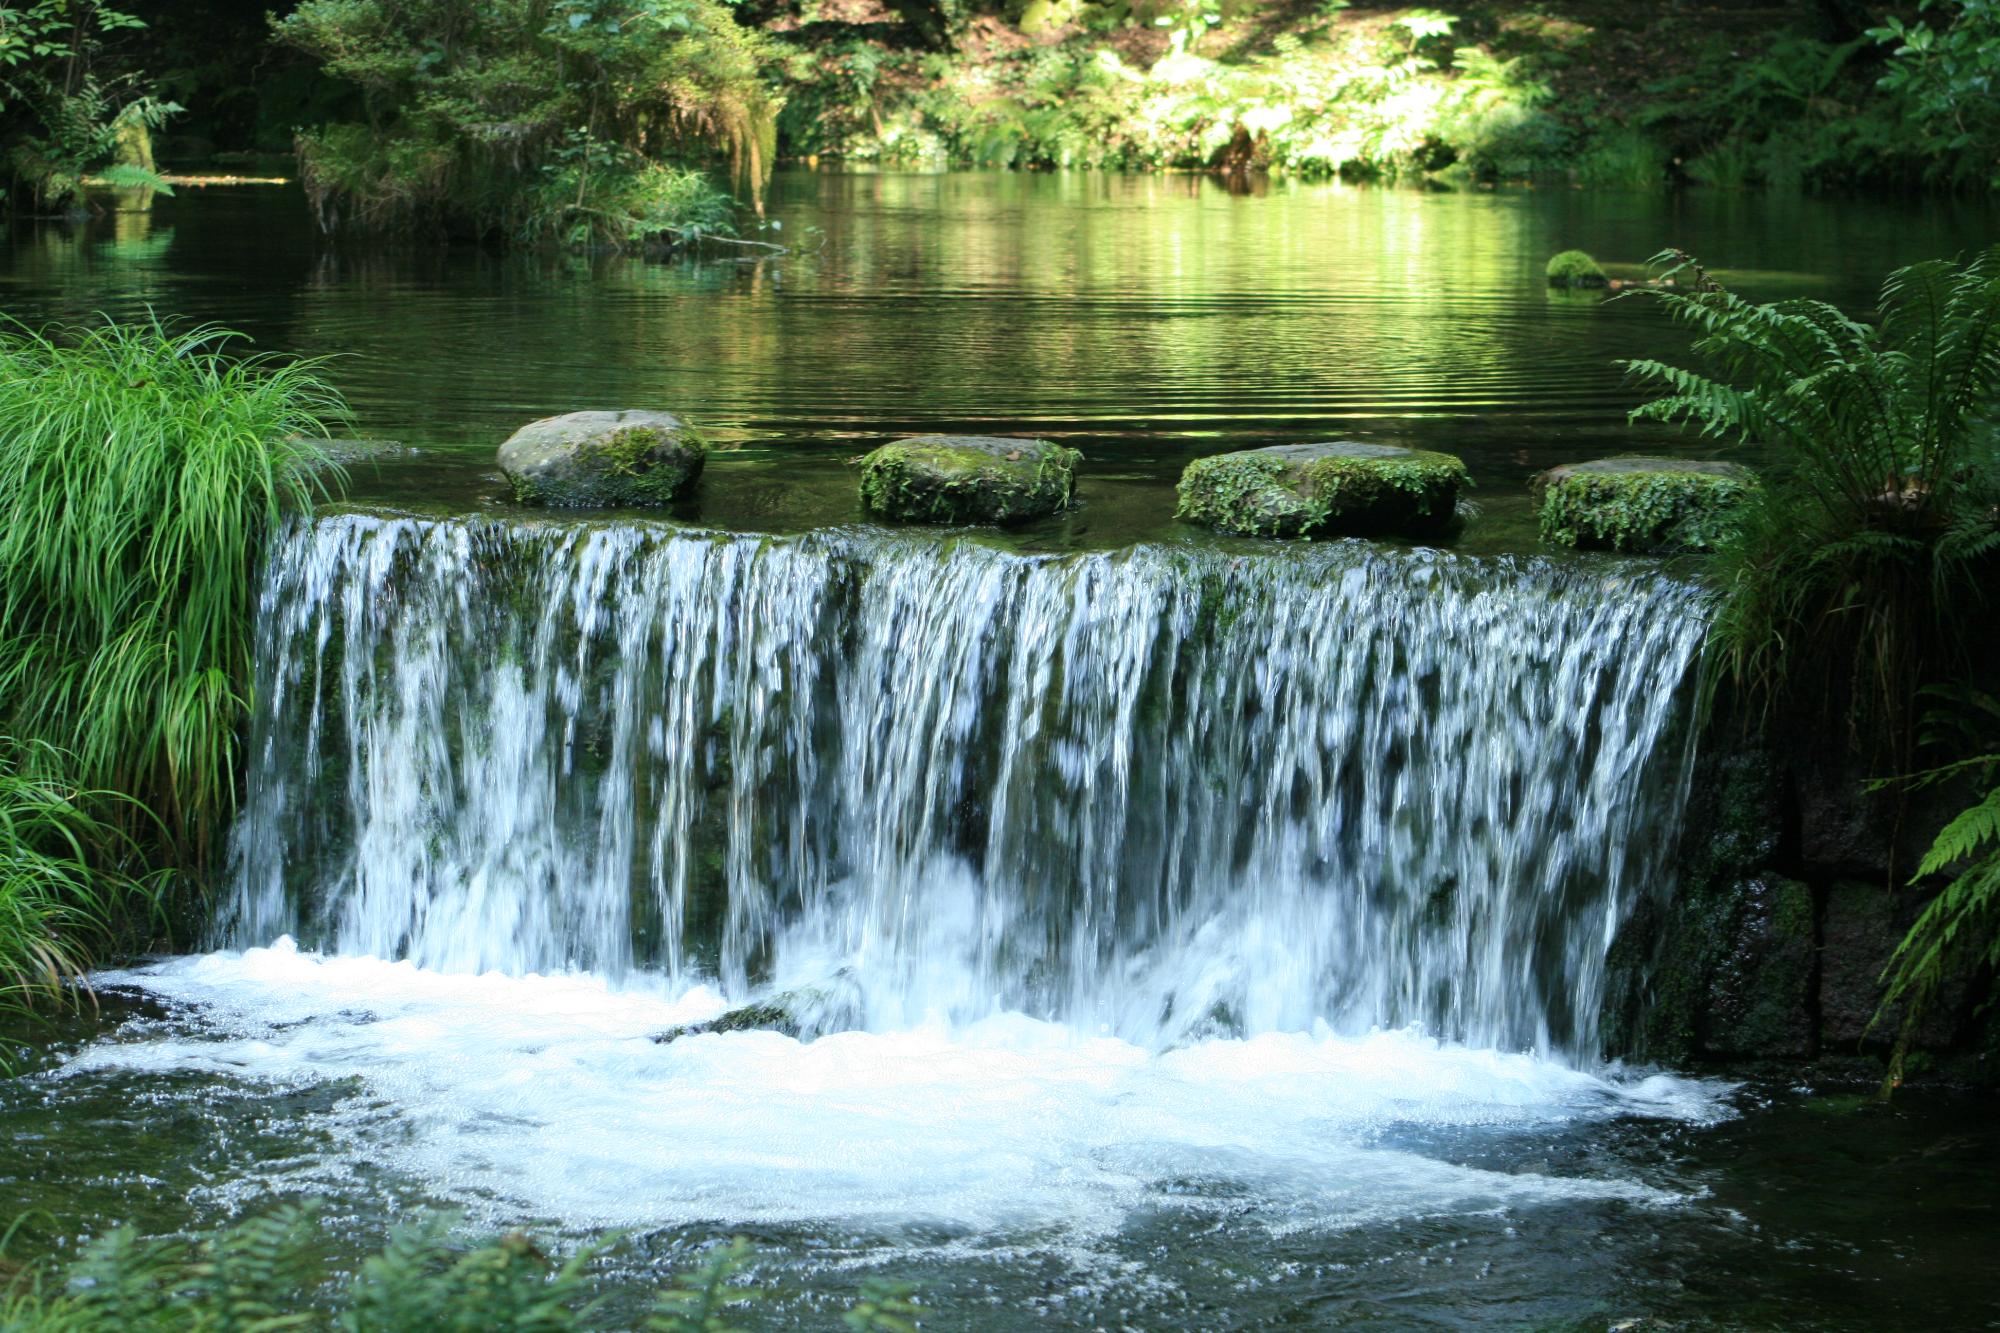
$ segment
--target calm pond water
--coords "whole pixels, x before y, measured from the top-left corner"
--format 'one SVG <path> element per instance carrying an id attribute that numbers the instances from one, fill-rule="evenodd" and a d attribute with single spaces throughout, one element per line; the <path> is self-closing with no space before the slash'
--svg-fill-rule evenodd
<path id="1" fill-rule="evenodd" d="M 327 1201 L 327 1253 L 338 1263 L 418 1204 L 557 1237 L 629 1230 L 605 1280 L 624 1304 L 696 1248 L 730 1233 L 764 1245 L 772 1327 L 820 1328 L 871 1273 L 919 1282 L 937 1328 L 1880 1328 L 2000 1327 L 2000 1139 L 1987 1100 L 1907 1093 L 1893 1108 L 1864 1110 L 1850 1085 L 1558 1061 L 1438 1042 L 1412 1032 L 1224 1018 L 1149 1045 L 1136 1029 L 987 1004 L 975 1019 L 872 1022 L 807 1043 L 756 1031 L 654 1041 L 730 1002 L 687 978 L 477 976 L 348 954 L 304 954 L 286 945 L 159 962 L 105 979 L 103 1005 L 19 1046 L 22 1076 L 0 1081 L 0 1218 L 24 1217 L 10 1254 L 39 1254 L 116 1221 L 201 1227 L 281 1196 Z M 355 433 L 415 451 L 357 471 L 362 502 L 517 517 L 490 470 L 492 449 L 536 415 L 587 407 L 666 407 L 701 419 L 729 444 L 678 518 L 754 531 L 815 529 L 858 519 L 848 458 L 882 438 L 922 430 L 1037 433 L 1086 454 L 1082 511 L 1027 534 L 1047 548 L 1118 548 L 1136 540 L 1206 546 L 1170 520 L 1174 477 L 1188 457 L 1225 448 L 1338 436 L 1451 449 L 1479 481 L 1481 512 L 1458 545 L 1477 554 L 1533 544 L 1521 483 L 1554 462 L 1635 448 L 1690 448 L 1623 424 L 1635 396 L 1612 364 L 1683 340 L 1645 301 L 1548 294 L 1541 265 L 1572 245 L 1630 273 L 1674 243 L 1710 260 L 1752 296 L 1815 295 L 1862 308 L 1892 265 L 1970 247 L 1996 230 L 1991 209 L 1723 194 L 1431 193 L 1279 185 L 1236 197 L 1195 177 L 782 174 L 770 196 L 798 255 L 763 262 L 620 262 L 427 252 L 333 252 L 312 236 L 298 196 L 283 188 L 189 191 L 142 217 L 15 233 L 0 260 L 0 304 L 18 320 L 79 320 L 102 311 L 216 321 L 252 333 L 267 350 L 327 355 L 356 412 Z M 297 545 L 287 652 L 356 651 L 300 670 L 332 699 L 345 693 L 352 753 L 378 776 L 407 742 L 351 724 L 364 704 L 451 688 L 461 727 L 499 735 L 585 690 L 461 593 L 498 571 L 541 578 L 541 615 L 592 619 L 591 550 L 647 567 L 603 633 L 658 617 L 662 660 L 770 662 L 816 632 L 814 607 L 784 601 L 758 561 L 818 577 L 820 546 L 732 552 L 777 611 L 734 631 L 748 648 L 687 646 L 700 580 L 721 557 L 660 536 L 554 531 L 489 558 L 444 527 L 391 535 L 358 520 Z M 1654 649 L 1621 615 L 1651 568 L 1627 561 L 1550 571 L 1534 561 L 1434 579 L 1417 559 L 1341 591 L 1354 564 L 1316 552 L 1329 608 L 1393 642 L 1398 626 L 1438 626 L 1427 651 L 1479 669 L 1435 669 L 1410 696 L 1324 681 L 1368 702 L 1369 722 L 1402 755 L 1446 708 L 1534 711 L 1544 695 L 1509 688 L 1515 659 L 1546 667 L 1503 607 L 1537 607 L 1607 670 L 1640 680 Z M 844 535 L 885 586 L 913 568 L 952 592 L 826 593 L 859 644 L 873 607 L 913 607 L 901 652 L 946 653 L 1007 596 L 1006 634 L 1056 654 L 1068 608 L 1107 608 L 1089 659 L 1065 640 L 1063 661 L 1136 664 L 1165 652 L 1145 615 L 1164 567 L 1225 586 L 1238 567 L 1208 550 L 1100 565 L 946 553 L 932 566 L 877 534 Z M 883 738 L 889 780 L 935 761 L 917 743 L 953 732 L 870 722 L 865 690 L 849 689 L 798 733 Z M 507 768 L 423 850 L 456 838 L 525 846 L 538 831 Z M 1056 673 L 1018 707 L 1023 731 L 1049 718 L 1049 793 L 1080 766 L 1063 712 L 1083 686 Z M 974 988 L 952 965 L 963 866 L 942 866 L 926 984 Z M 1260 681 L 1268 639 L 1310 641 L 1338 664 L 1339 636 L 1317 639 L 1273 606 L 1233 623 Z M 1227 661 L 1210 661 L 1217 718 L 1290 738 L 1276 712 L 1231 712 Z M 1097 738 L 1154 733 L 1092 694 Z M 1054 863 L 1088 820 L 1049 795 Z M 1343 597 L 1403 588 L 1429 619 Z M 425 798 L 404 792 L 403 844 L 421 843 Z M 1146 1002 L 1152 978 L 1108 975 L 1102 989 Z M 1230 936 L 1219 962 L 1294 942 Z"/>
<path id="2" fill-rule="evenodd" d="M 1471 465 L 1489 521 L 1467 530 L 1470 547 L 1528 541 L 1521 482 L 1553 463 L 1641 447 L 1694 448 L 1663 432 L 1636 437 L 1623 420 L 1637 399 L 1614 360 L 1676 351 L 1684 342 L 1647 300 L 1549 293 L 1541 269 L 1550 253 L 1579 246 L 1628 278 L 1668 244 L 1691 250 L 1753 297 L 1810 295 L 1865 309 L 1889 267 L 1978 245 L 2000 232 L 1991 206 L 1949 201 L 1818 200 L 1745 194 L 1439 193 L 1283 183 L 1240 197 L 1204 177 L 986 173 L 849 175 L 781 172 L 769 208 L 797 255 L 764 262 L 669 263 L 326 248 L 316 242 L 301 196 L 286 187 L 193 190 L 91 228 L 18 231 L 0 263 L 0 306 L 27 321 L 157 313 L 239 328 L 271 350 L 338 357 L 331 372 L 356 410 L 355 434 L 404 441 L 425 455 L 356 479 L 358 493 L 477 506 L 500 493 L 490 451 L 527 419 L 587 407 L 658 407 L 692 415 L 740 453 L 719 459 L 684 517 L 734 526 L 809 526 L 857 517 L 848 458 L 895 434 L 941 431 L 1047 435 L 1084 449 L 1083 511 L 1036 534 L 1057 546 L 1173 536 L 1171 484 L 1187 459 L 1205 452 L 1334 436 L 1451 450 Z"/>

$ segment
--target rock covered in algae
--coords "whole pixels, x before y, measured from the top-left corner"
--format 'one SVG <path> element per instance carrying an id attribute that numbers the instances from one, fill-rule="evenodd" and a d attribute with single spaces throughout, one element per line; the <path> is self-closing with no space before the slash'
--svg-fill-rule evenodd
<path id="1" fill-rule="evenodd" d="M 701 436 L 674 414 L 650 411 L 581 411 L 535 421 L 521 428 L 500 447 L 497 460 L 520 502 L 558 506 L 628 506 L 665 504 L 685 494 L 699 476 L 706 458 L 706 446 Z"/>
<path id="2" fill-rule="evenodd" d="M 1179 482 L 1177 516 L 1232 534 L 1283 538 L 1328 535 L 1385 535 L 1432 536 L 1447 531 L 1456 519 L 1458 494 L 1467 481 L 1465 465 L 1456 457 L 1436 452 L 1352 442 L 1327 442 L 1269 447 L 1202 458 L 1188 465 Z"/>
<path id="3" fill-rule="evenodd" d="M 1537 476 L 1530 485 L 1537 496 L 1542 539 L 1558 545 L 1632 553 L 1666 554 L 1709 551 L 1734 530 L 1759 484 L 1749 469 L 1727 462 L 1650 457 L 1616 457 L 1555 467 Z"/>
<path id="4" fill-rule="evenodd" d="M 1602 288 L 1608 286 L 1606 275 L 1591 256 L 1579 250 L 1566 250 L 1552 257 L 1544 269 L 1549 286 L 1559 288 Z"/>
<path id="5" fill-rule="evenodd" d="M 1014 524 L 1041 518 L 1068 508 L 1073 502 L 1078 451 L 1044 440 L 980 436 L 924 436 L 893 441 L 874 450 L 861 461 L 860 493 L 864 506 L 874 514 L 897 521 L 955 524 L 976 523 Z"/>

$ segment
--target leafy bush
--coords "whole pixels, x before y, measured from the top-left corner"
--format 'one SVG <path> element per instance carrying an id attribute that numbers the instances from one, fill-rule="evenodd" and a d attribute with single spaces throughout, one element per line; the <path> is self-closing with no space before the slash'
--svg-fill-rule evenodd
<path id="1" fill-rule="evenodd" d="M 109 184 L 170 191 L 153 167 L 148 153 L 129 151 L 180 108 L 147 94 L 136 74 L 106 75 L 101 70 L 105 36 L 144 25 L 125 11 L 67 0 L 33 0 L 21 8 L 0 8 L 0 145 L 17 189 L 8 200 L 43 212 L 67 207 L 80 195 L 87 175 L 101 172 Z"/>
<path id="2" fill-rule="evenodd" d="M 1801 299 L 1757 306 L 1720 287 L 1684 254 L 1665 255 L 1688 288 L 1651 294 L 1698 334 L 1694 347 L 1713 372 L 1706 374 L 1651 360 L 1624 363 L 1642 380 L 1666 391 L 1634 416 L 1692 424 L 1707 435 L 1737 435 L 1768 452 L 1767 485 L 1749 509 L 1743 537 L 1725 546 L 1726 596 L 1711 632 L 1712 662 L 1762 708 L 1795 718 L 1844 703 L 1851 734 L 1906 769 L 1915 743 L 1915 703 L 1921 689 L 1963 679 L 1991 622 L 1990 591 L 2000 544 L 2000 444 L 1994 417 L 2000 401 L 2000 246 L 1963 263 L 1932 261 L 1898 269 L 1883 282 L 1879 324 L 1865 324 L 1822 302 Z"/>
<path id="3" fill-rule="evenodd" d="M 477 238 L 623 247 L 727 227 L 727 199 L 684 164 L 720 149 L 758 186 L 775 153 L 775 106 L 760 77 L 773 52 L 761 35 L 738 25 L 718 0 L 305 0 L 274 25 L 280 39 L 321 61 L 330 75 L 358 86 L 369 105 L 370 123 L 321 126 L 299 136 L 301 175 L 324 228 L 419 229 Z"/>
<path id="4" fill-rule="evenodd" d="M 1308 175 L 1399 176 L 1446 170 L 1478 178 L 1528 175 L 1551 167 L 1570 146 L 1571 133 L 1546 111 L 1552 94 L 1525 56 L 1503 61 L 1481 46 L 1450 46 L 1455 17 L 1430 11 L 1409 10 L 1384 23 L 1277 35 L 1269 52 L 1226 64 L 1195 53 L 1195 40 L 1216 19 L 1213 7 L 1194 4 L 1160 16 L 1170 35 L 1169 51 L 1148 69 L 1136 68 L 1113 49 L 1084 40 L 1057 46 L 1031 46 L 979 65 L 935 56 L 909 58 L 850 44 L 826 61 L 801 54 L 790 60 L 787 129 L 796 150 L 904 160 L 961 161 L 1004 166 L 1128 167 L 1272 165 Z"/>
<path id="5" fill-rule="evenodd" d="M 1934 28 L 1926 18 L 1911 24 L 1893 15 L 1868 36 L 1892 48 L 1888 67 L 1879 84 L 1899 102 L 1919 135 L 1918 149 L 1929 159 L 1931 171 L 1952 181 L 2000 189 L 2000 0 L 1918 0 L 1920 13 L 1943 12 L 1943 24 Z"/>
<path id="6" fill-rule="evenodd" d="M 237 738 L 249 676 L 254 575 L 265 534 L 284 508 L 309 504 L 325 477 L 325 423 L 344 409 L 312 364 L 227 356 L 234 335 L 211 327 L 179 332 L 149 323 L 0 335 L 0 576 L 0 730 L 73 756 L 77 784 L 129 796 L 158 815 L 157 825 L 127 809 L 116 821 L 156 841 L 176 864 L 199 867 L 214 850 L 234 798 Z"/>
<path id="7" fill-rule="evenodd" d="M 559 1265 L 519 1232 L 477 1245 L 455 1239 L 452 1219 L 433 1215 L 405 1225 L 344 1284 L 329 1280 L 318 1249 L 317 1212 L 311 1205 L 285 1205 L 206 1236 L 145 1238 L 124 1227 L 90 1240 L 63 1270 L 29 1269 L 17 1275 L 0 1301 L 0 1333 L 207 1333 L 211 1330 L 323 1330 L 350 1333 L 569 1333 L 630 1326 L 607 1317 L 593 1267 L 613 1241 L 584 1248 Z M 740 1333 L 736 1321 L 763 1293 L 739 1280 L 754 1254 L 739 1238 L 690 1271 L 673 1276 L 642 1327 L 657 1333 Z M 857 1333 L 914 1333 L 919 1309 L 903 1285 L 876 1280 L 865 1283 L 841 1322 Z"/>

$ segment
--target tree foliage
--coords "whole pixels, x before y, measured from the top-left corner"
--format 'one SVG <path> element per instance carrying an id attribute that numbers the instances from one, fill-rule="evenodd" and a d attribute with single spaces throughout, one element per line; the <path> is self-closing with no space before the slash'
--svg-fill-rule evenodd
<path id="1" fill-rule="evenodd" d="M 109 72 L 105 49 L 107 36 L 144 26 L 134 16 L 90 0 L 37 0 L 20 6 L 0 6 L 0 143 L 15 187 L 7 193 L 10 203 L 37 211 L 63 210 L 79 198 L 87 175 L 100 172 L 109 184 L 167 189 L 144 148 L 148 135 L 179 108 L 150 95 L 137 74 Z"/>
<path id="2" fill-rule="evenodd" d="M 328 73 L 362 90 L 368 119 L 307 130 L 299 139 L 302 175 L 325 228 L 418 229 L 478 238 L 629 246 L 728 226 L 728 203 L 690 164 L 715 151 L 725 153 L 755 180 L 774 157 L 775 103 L 761 80 L 768 47 L 759 35 L 738 25 L 720 0 L 306 0 L 276 23 L 277 37 L 319 59 Z"/>

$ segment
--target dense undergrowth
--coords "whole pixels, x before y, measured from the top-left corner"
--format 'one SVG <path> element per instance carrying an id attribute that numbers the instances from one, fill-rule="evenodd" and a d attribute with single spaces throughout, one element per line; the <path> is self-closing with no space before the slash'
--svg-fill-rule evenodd
<path id="1" fill-rule="evenodd" d="M 0 1333 L 276 1333 L 280 1330 L 325 1330 L 331 1333 L 568 1333 L 632 1327 L 660 1333 L 743 1333 L 764 1293 L 745 1279 L 755 1254 L 742 1239 L 714 1249 L 705 1261 L 666 1280 L 637 1316 L 610 1313 L 597 1264 L 619 1245 L 616 1237 L 557 1262 L 521 1233 L 474 1245 L 458 1238 L 449 1217 L 429 1216 L 401 1227 L 350 1275 L 328 1273 L 313 1205 L 283 1205 L 208 1235 L 145 1237 L 128 1228 L 116 1228 L 86 1242 L 70 1262 L 19 1270 L 0 1296 Z M 858 1333 L 914 1333 L 920 1308 L 901 1284 L 868 1279 L 838 1317 L 837 1326 Z"/>
<path id="2" fill-rule="evenodd" d="M 1607 188 L 1924 186 L 1985 190 L 2000 185 L 2000 0 L 1687 11 L 1576 0 L 1416 7 L 1336 0 L 715 0 L 296 0 L 263 23 L 265 4 L 226 0 L 234 26 L 155 0 L 128 0 L 155 21 L 166 58 L 194 62 L 199 43 L 234 51 L 145 77 L 143 47 L 124 43 L 122 115 L 147 114 L 171 91 L 203 150 L 222 146 L 201 130 L 296 154 L 323 226 L 516 243 L 639 249 L 731 234 L 775 159 L 842 160 L 927 168 L 955 165 L 1252 171 L 1465 184 L 1531 180 Z"/>
<path id="3" fill-rule="evenodd" d="M 2000 267 L 2000 245 L 1962 262 L 1931 261 L 1896 270 L 1883 283 L 1876 319 L 1866 323 L 1817 300 L 1754 304 L 1718 285 L 1687 255 L 1669 255 L 1684 289 L 1648 293 L 1694 331 L 1700 371 L 1646 359 L 1627 366 L 1664 394 L 1634 414 L 1753 442 L 1769 455 L 1764 485 L 1747 498 L 1739 531 L 1718 545 L 1722 602 L 1708 636 L 1708 690 L 1727 690 L 1734 711 L 1762 733 L 1786 736 L 1816 763 L 1858 759 L 1873 771 L 1915 775 L 1877 787 L 1954 784 L 1970 804 L 1940 832 L 1916 868 L 1912 887 L 1935 895 L 1891 961 L 1882 1012 L 1906 1000 L 1891 1081 L 1928 1002 L 1953 975 L 1992 987 L 2000 964 L 2000 762 L 1993 752 L 2000 714 L 1989 693 L 2000 639 Z"/>
<path id="4" fill-rule="evenodd" d="M 0 631 L 0 737 L 0 834 L 0 984 L 16 999 L 79 970 L 95 946 L 124 929 L 148 932 L 169 870 L 197 876 L 215 865 L 235 799 L 239 731 L 248 689 L 256 564 L 266 530 L 288 508 L 308 505 L 333 475 L 320 442 L 343 405 L 310 364 L 230 356 L 231 335 L 212 328 L 178 331 L 151 323 L 0 335 Z"/>

